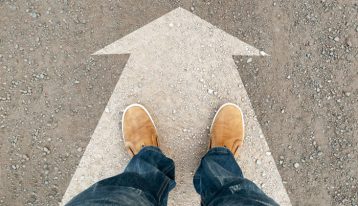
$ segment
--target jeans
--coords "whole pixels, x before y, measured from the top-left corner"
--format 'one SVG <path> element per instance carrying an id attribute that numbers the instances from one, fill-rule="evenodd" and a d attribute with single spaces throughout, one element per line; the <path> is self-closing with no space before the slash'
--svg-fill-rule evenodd
<path id="1" fill-rule="evenodd" d="M 99 205 L 144 206 L 163 206 L 167 204 L 168 196 L 169 192 L 175 187 L 175 169 L 174 162 L 165 156 L 158 147 L 143 147 L 140 152 L 132 158 L 123 173 L 116 176 L 99 181 L 72 199 L 66 206 L 89 205 Z M 274 200 L 269 197 L 252 182 L 244 178 L 242 172 L 233 155 L 229 150 L 223 147 L 217 147 L 209 150 L 202 160 L 194 176 L 193 184 L 196 190 L 201 197 L 201 205 L 206 206 L 217 206 L 244 205 L 265 206 L 278 205 Z"/>

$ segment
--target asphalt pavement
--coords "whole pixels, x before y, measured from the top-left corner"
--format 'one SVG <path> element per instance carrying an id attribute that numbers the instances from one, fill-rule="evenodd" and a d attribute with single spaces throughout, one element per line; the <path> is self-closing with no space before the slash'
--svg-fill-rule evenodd
<path id="1" fill-rule="evenodd" d="M 120 54 L 95 56 L 91 54 L 173 10 L 181 7 L 231 35 L 269 55 L 265 57 L 260 56 L 232 55 L 233 59 L 253 109 L 292 205 L 358 205 L 358 139 L 357 121 L 358 115 L 358 4 L 357 0 L 283 1 L 262 1 L 256 0 L 234 1 L 162 1 L 112 0 L 99 2 L 91 0 L 8 1 L 0 0 L 0 195 L 0 205 L 56 205 L 60 203 L 102 115 L 131 54 Z M 220 92 L 210 88 L 207 93 L 219 92 L 216 100 L 214 96 L 205 103 L 216 109 L 221 101 Z M 166 145 L 169 154 L 172 146 Z M 202 73 L 208 77 L 212 74 Z"/>

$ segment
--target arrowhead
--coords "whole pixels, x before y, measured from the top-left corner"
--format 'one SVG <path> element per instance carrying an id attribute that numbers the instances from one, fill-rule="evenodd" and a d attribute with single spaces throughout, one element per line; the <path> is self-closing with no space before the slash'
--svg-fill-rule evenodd
<path id="1" fill-rule="evenodd" d="M 218 28 L 188 11 L 179 7 L 135 31 L 116 41 L 102 49 L 94 53 L 94 55 L 111 54 L 140 53 L 144 53 L 147 55 L 159 55 L 167 50 L 176 51 L 180 51 L 184 53 L 189 53 L 205 51 L 205 54 L 209 52 L 213 54 L 228 55 L 266 55 L 265 53 L 241 41 L 235 37 Z"/>

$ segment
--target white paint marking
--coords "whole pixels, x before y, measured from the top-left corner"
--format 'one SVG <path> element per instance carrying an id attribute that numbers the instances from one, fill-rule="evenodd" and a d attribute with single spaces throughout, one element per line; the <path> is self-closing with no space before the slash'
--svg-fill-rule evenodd
<path id="1" fill-rule="evenodd" d="M 161 147 L 165 154 L 174 159 L 176 166 L 176 176 L 177 186 L 169 195 L 169 205 L 199 205 L 199 196 L 195 193 L 192 183 L 192 179 L 201 157 L 205 154 L 209 140 L 208 135 L 208 129 L 217 108 L 222 104 L 228 102 L 237 103 L 241 108 L 245 116 L 246 130 L 246 137 L 243 147 L 240 152 L 241 156 L 239 162 L 246 177 L 254 181 L 267 193 L 283 206 L 291 204 L 271 154 L 258 122 L 232 57 L 232 55 L 250 55 L 265 56 L 266 54 L 219 29 L 182 8 L 178 8 L 93 54 L 116 54 L 131 53 L 130 57 L 107 105 L 108 111 L 103 113 L 76 171 L 64 196 L 62 202 L 66 203 L 74 196 L 99 180 L 118 174 L 124 169 L 130 158 L 123 144 L 121 129 L 119 128 L 121 111 L 128 105 L 135 102 L 139 102 L 147 107 L 153 116 L 158 129 Z M 261 164 L 257 165 L 255 160 L 259 160 Z"/>

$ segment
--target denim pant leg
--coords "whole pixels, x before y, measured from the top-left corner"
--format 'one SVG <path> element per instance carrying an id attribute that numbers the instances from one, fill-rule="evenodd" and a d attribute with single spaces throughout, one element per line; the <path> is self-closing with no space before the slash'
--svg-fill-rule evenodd
<path id="1" fill-rule="evenodd" d="M 241 205 L 265 206 L 278 205 L 275 201 L 270 198 L 250 180 L 244 178 L 243 174 L 232 153 L 227 149 L 223 147 L 217 147 L 209 150 L 206 155 L 202 158 L 201 162 L 194 176 L 194 186 L 196 190 L 201 196 L 201 204 L 205 206 L 223 205 L 227 206 L 234 205 L 236 206 Z"/>
<path id="2" fill-rule="evenodd" d="M 140 152 L 132 158 L 123 173 L 110 178 L 105 179 L 96 183 L 75 197 L 67 204 L 68 206 L 83 205 L 104 205 L 137 206 L 156 205 L 163 206 L 167 204 L 168 194 L 176 185 L 174 178 L 175 174 L 175 169 L 174 162 L 165 156 L 158 147 L 150 147 L 143 147 Z"/>

